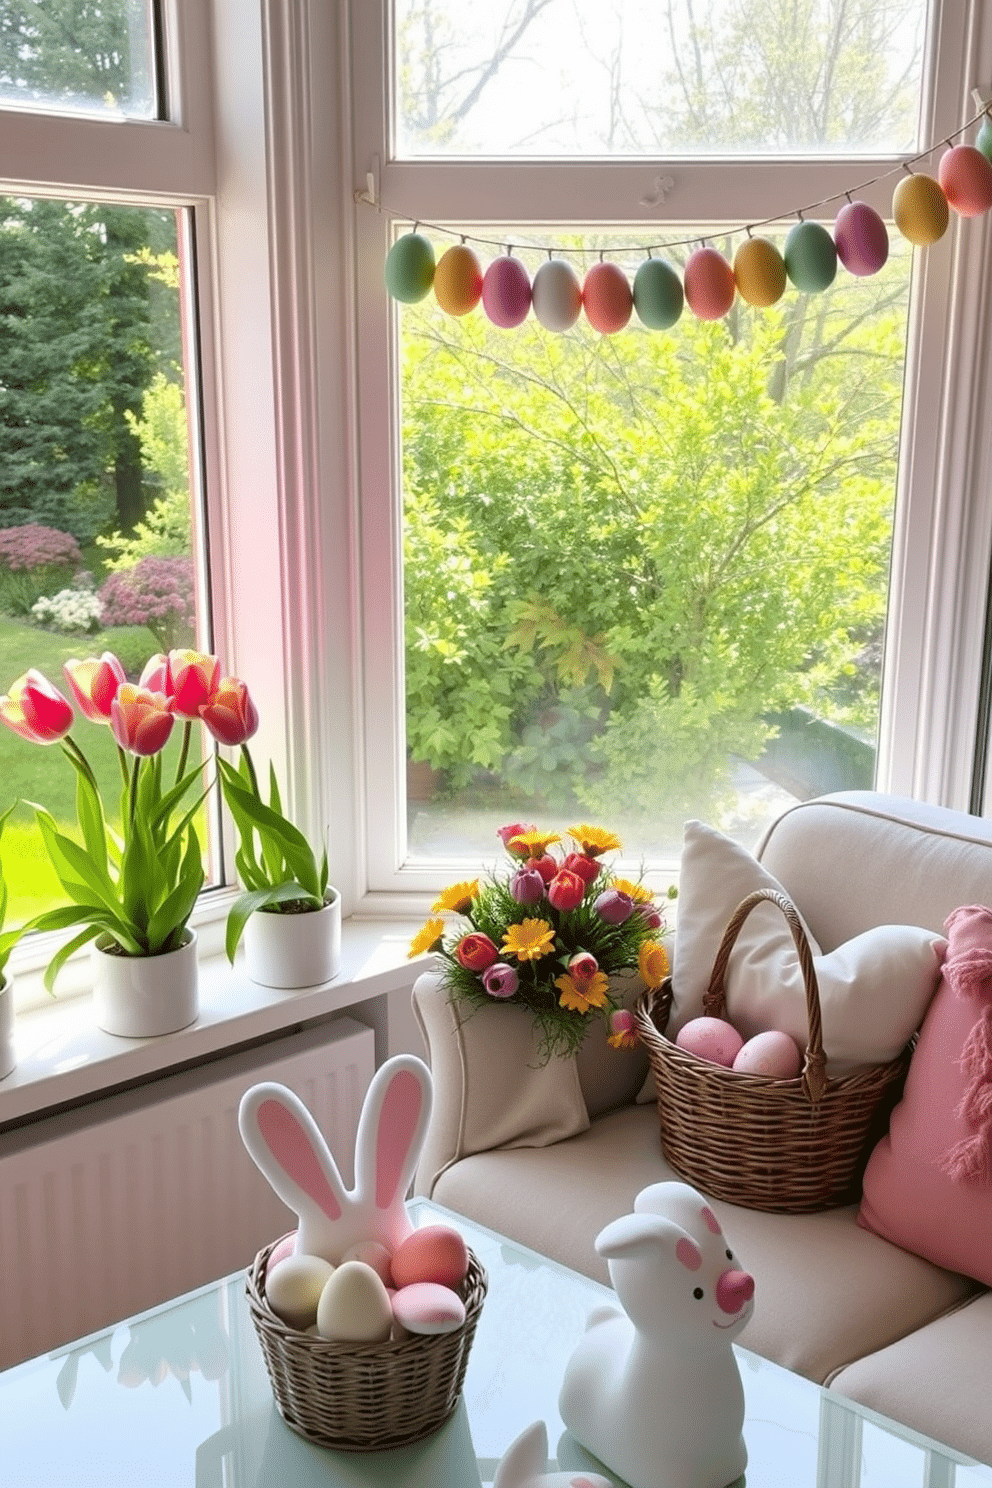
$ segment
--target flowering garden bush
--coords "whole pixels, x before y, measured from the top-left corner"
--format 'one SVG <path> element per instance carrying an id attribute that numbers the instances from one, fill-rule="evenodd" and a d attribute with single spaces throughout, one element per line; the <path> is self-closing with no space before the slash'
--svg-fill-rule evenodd
<path id="1" fill-rule="evenodd" d="M 84 587 L 62 589 L 51 597 L 42 596 L 31 608 L 31 614 L 39 623 L 64 632 L 93 632 L 100 627 L 103 610 L 101 602 L 91 589 Z"/>
<path id="2" fill-rule="evenodd" d="M 164 652 L 190 643 L 193 636 L 195 619 L 192 559 L 185 557 L 149 557 L 142 558 L 130 568 L 111 573 L 98 591 L 97 598 L 101 604 L 103 624 L 110 626 L 138 625 L 148 627 Z"/>
<path id="3" fill-rule="evenodd" d="M 27 615 L 37 600 L 43 595 L 65 587 L 82 565 L 82 555 L 77 540 L 69 533 L 39 524 L 31 523 L 0 530 L 0 606 L 9 613 Z"/>

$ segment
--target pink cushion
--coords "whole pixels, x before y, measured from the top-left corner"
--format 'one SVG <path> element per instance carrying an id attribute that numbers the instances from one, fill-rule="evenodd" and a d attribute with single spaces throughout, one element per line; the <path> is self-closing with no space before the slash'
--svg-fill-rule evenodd
<path id="1" fill-rule="evenodd" d="M 935 1263 L 992 1286 L 992 909 L 971 905 L 953 911 L 945 925 L 950 940 L 939 987 L 919 1033 L 902 1099 L 891 1115 L 889 1131 L 873 1151 L 865 1172 L 859 1223 L 896 1244 Z"/>

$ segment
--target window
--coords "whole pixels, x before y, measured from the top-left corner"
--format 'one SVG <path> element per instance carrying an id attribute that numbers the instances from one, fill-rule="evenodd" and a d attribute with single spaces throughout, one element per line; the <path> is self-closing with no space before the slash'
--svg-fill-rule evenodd
<path id="1" fill-rule="evenodd" d="M 562 772 L 611 755 L 602 694 L 615 695 L 616 666 L 657 650 L 667 617 L 663 601 L 644 635 L 616 620 L 605 657 L 591 602 L 580 622 L 532 581 L 519 593 L 499 565 L 514 551 L 504 539 L 483 550 L 488 473 L 514 487 L 518 520 L 548 506 L 548 486 L 571 478 L 548 448 L 577 445 L 577 404 L 605 396 L 584 368 L 618 386 L 645 376 L 643 355 L 674 368 L 643 415 L 663 446 L 666 389 L 705 403 L 733 349 L 742 378 L 748 349 L 799 313 L 794 292 L 771 313 L 742 309 L 714 327 L 684 319 L 668 332 L 625 331 L 599 340 L 580 327 L 559 339 L 532 326 L 495 332 L 478 313 L 460 320 L 386 301 L 376 272 L 394 235 L 420 223 L 439 252 L 465 234 L 485 264 L 511 245 L 532 275 L 552 244 L 583 273 L 587 244 L 680 244 L 706 236 L 733 252 L 750 224 L 780 235 L 812 204 L 829 226 L 849 190 L 887 217 L 901 163 L 933 144 L 932 170 L 948 138 L 977 110 L 971 93 L 992 38 L 967 34 L 960 17 L 877 1 L 787 7 L 807 28 L 801 37 L 773 12 L 729 0 L 693 10 L 707 22 L 691 37 L 686 6 L 651 7 L 678 32 L 678 45 L 643 40 L 643 6 L 613 5 L 592 37 L 582 5 L 522 0 L 470 17 L 462 6 L 400 1 L 355 13 L 355 183 L 370 179 L 380 210 L 358 203 L 359 397 L 366 598 L 369 875 L 374 889 L 432 888 L 447 856 L 477 862 L 494 824 L 484 792 L 539 764 L 557 789 Z M 723 758 L 790 783 L 786 723 L 805 734 L 810 713 L 840 778 L 819 777 L 819 788 L 869 784 L 965 807 L 970 806 L 991 526 L 976 478 L 987 457 L 972 398 L 989 373 L 973 326 L 987 300 L 980 267 L 987 224 L 962 218 L 939 245 L 912 253 L 893 228 L 885 273 L 857 283 L 841 269 L 835 286 L 807 302 L 805 352 L 827 349 L 833 406 L 807 368 L 804 433 L 759 441 L 751 418 L 719 456 L 731 502 L 760 470 L 780 483 L 788 444 L 799 484 L 840 455 L 829 519 L 838 536 L 830 578 L 816 500 L 756 561 L 811 567 L 806 585 L 780 586 L 776 621 L 767 602 L 776 585 L 733 591 L 738 629 L 704 635 L 700 737 L 717 739 Z M 599 814 L 657 821 L 679 733 L 660 734 L 661 709 L 632 708 L 614 741 Z M 796 686 L 754 696 L 748 727 L 777 730 L 778 765 L 734 731 L 734 685 L 755 628 L 767 625 L 769 651 L 779 636 Z M 649 445 L 600 415 L 614 466 L 627 457 L 633 479 Z M 624 785 L 635 749 L 650 760 L 653 724 L 660 786 L 653 800 Z M 489 600 L 501 583 L 510 616 L 494 649 L 479 647 Z M 529 685 L 538 709 L 530 737 L 522 709 L 508 741 L 494 737 L 494 716 L 517 706 Z M 483 754 L 471 781 L 442 751 L 459 730 Z M 630 545 L 622 583 L 639 582 L 645 548 L 635 524 L 611 540 Z M 425 784 L 401 765 L 413 742 L 429 767 L 427 809 L 403 798 Z M 672 542 L 699 540 L 674 495 Z M 634 838 L 636 851 L 677 852 L 678 829 L 659 842 Z M 563 387 L 571 400 L 572 433 L 550 407 Z M 398 559 L 405 543 L 407 612 L 401 610 Z M 829 90 L 818 63 L 829 51 L 837 63 Z M 582 546 L 581 522 L 567 532 L 572 559 Z M 473 667 L 477 690 L 470 712 L 463 674 Z M 678 475 L 679 461 L 667 459 L 657 484 Z M 807 628 L 798 652 L 789 619 Z M 673 690 L 648 680 L 663 705 Z M 607 589 L 602 565 L 591 586 Z"/>

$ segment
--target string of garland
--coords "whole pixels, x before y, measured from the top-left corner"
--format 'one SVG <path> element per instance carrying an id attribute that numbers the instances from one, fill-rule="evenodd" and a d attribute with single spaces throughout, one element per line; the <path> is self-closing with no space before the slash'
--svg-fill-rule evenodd
<path id="1" fill-rule="evenodd" d="M 914 246 L 926 247 L 938 241 L 948 229 L 951 211 L 970 219 L 992 209 L 992 110 L 984 108 L 943 142 L 948 147 L 939 160 L 936 178 L 911 168 L 931 155 L 937 146 L 850 190 L 787 214 L 747 225 L 732 263 L 703 237 L 613 249 L 539 249 L 548 255 L 532 278 L 512 247 L 464 234 L 437 259 L 431 242 L 420 229 L 452 234 L 452 229 L 418 222 L 391 245 L 383 272 L 388 293 L 403 303 L 419 303 L 432 291 L 441 310 L 455 317 L 465 315 L 480 305 L 491 323 L 506 330 L 521 325 L 531 311 L 544 329 L 561 333 L 575 324 L 582 312 L 596 331 L 611 335 L 626 326 L 634 312 L 648 329 L 669 330 L 682 315 L 685 303 L 699 320 L 718 320 L 728 313 L 738 293 L 750 306 L 767 307 L 779 301 L 789 282 L 802 293 L 818 293 L 833 283 L 839 262 L 848 272 L 861 277 L 877 274 L 889 257 L 887 224 L 872 206 L 851 196 L 892 175 L 900 175 L 892 197 L 892 217 L 899 232 Z M 753 230 L 797 217 L 781 249 Z M 598 261 L 580 278 L 559 252 L 598 253 Z M 611 251 L 645 255 L 631 281 L 622 268 L 604 257 Z M 837 200 L 844 200 L 831 229 L 808 216 Z M 658 253 L 681 246 L 693 247 L 681 273 Z M 505 249 L 484 269 L 471 243 Z M 975 144 L 952 143 L 981 121 Z"/>

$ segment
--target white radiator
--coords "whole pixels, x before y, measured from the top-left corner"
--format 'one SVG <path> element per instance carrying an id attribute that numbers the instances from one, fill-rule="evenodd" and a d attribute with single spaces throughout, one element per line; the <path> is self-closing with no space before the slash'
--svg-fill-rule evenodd
<path id="1" fill-rule="evenodd" d="M 93 1103 L 0 1136 L 0 1368 L 54 1348 L 248 1265 L 259 1248 L 294 1226 L 295 1220 L 247 1155 L 237 1127 L 237 1109 L 244 1091 L 259 1080 L 273 1079 L 293 1089 L 316 1118 L 348 1185 L 352 1184 L 355 1133 L 363 1097 L 374 1072 L 374 1033 L 353 1019 L 344 1018 Z"/>

